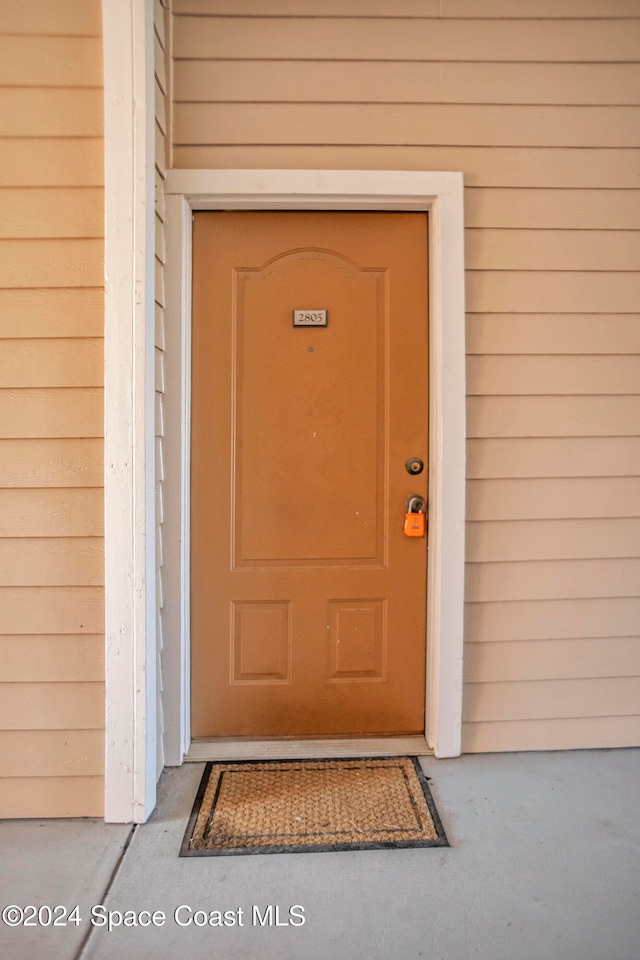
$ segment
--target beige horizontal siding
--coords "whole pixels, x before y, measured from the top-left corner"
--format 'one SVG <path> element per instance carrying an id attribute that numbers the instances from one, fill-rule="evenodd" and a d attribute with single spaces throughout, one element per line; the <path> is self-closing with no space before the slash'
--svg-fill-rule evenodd
<path id="1" fill-rule="evenodd" d="M 40 138 L 51 137 L 103 137 L 103 96 L 101 90 L 90 88 L 6 88 L 0 88 L 0 136 Z"/>
<path id="2" fill-rule="evenodd" d="M 91 816 L 103 813 L 104 735 L 103 390 L 103 119 L 101 5 L 98 0 L 6 1 L 0 7 L 0 610 L 0 816 Z"/>
<path id="3" fill-rule="evenodd" d="M 0 34 L 36 35 L 45 36 L 92 36 L 99 37 L 101 33 L 101 11 L 99 5 L 90 0 L 58 0 L 44 4 L 39 0 L 3 0 L 0 10 Z"/>
<path id="4" fill-rule="evenodd" d="M 476 750 L 626 745 L 640 742 L 637 639 L 640 614 L 640 296 L 638 148 L 640 144 L 640 7 L 630 0 L 525 0 L 517 5 L 506 0 L 443 0 L 439 3 L 332 0 L 301 5 L 291 0 L 174 0 L 173 165 L 181 167 L 462 170 L 465 184 L 468 430 L 466 639 L 468 655 L 463 749 Z"/>
<path id="5" fill-rule="evenodd" d="M 89 635 L 7 635 L 0 637 L 0 683 L 88 682 L 104 681 L 104 638 L 103 634 Z"/>
<path id="6" fill-rule="evenodd" d="M 632 715 L 636 714 L 640 695 L 640 676 L 611 678 L 526 681 L 514 681 L 510 683 L 465 683 L 465 707 L 463 711 L 463 722 L 507 721 Z"/>
<path id="7" fill-rule="evenodd" d="M 103 494 L 101 488 L 38 488 L 34 489 L 0 489 L 0 535 L 6 537 L 98 537 L 102 535 L 103 513 Z"/>
<path id="8" fill-rule="evenodd" d="M 98 287 L 103 281 L 103 241 L 99 239 L 20 239 L 0 239 L 0 285 L 5 288 L 52 287 Z"/>
<path id="9" fill-rule="evenodd" d="M 313 144 L 385 144 L 408 143 L 426 145 L 434 140 L 453 145 L 539 146 L 571 147 L 590 146 L 613 147 L 640 147 L 640 108 L 633 106 L 601 107 L 529 106 L 525 112 L 520 106 L 507 105 L 427 104 L 250 104 L 182 103 L 175 110 L 174 137 L 176 144 L 239 144 L 257 142 Z"/>
<path id="10" fill-rule="evenodd" d="M 44 36 L 0 36 L 0 86 L 17 86 L 95 87 L 102 88 L 102 45 L 99 37 Z"/>
<path id="11" fill-rule="evenodd" d="M 637 16 L 637 0 L 518 0 L 517 5 L 510 0 L 483 0 L 482 5 L 475 0 L 397 0 L 391 5 L 385 0 L 308 0 L 303 5 L 297 0 L 269 0 L 268 13 L 274 17 L 291 16 L 316 18 L 322 16 L 409 18 L 465 17 L 508 18 L 582 18 L 586 17 L 621 18 Z M 177 14 L 207 15 L 212 16 L 264 15 L 266 10 L 264 0 L 173 0 L 172 7 Z"/>
<path id="12" fill-rule="evenodd" d="M 165 49 L 160 39 L 156 30 L 154 30 L 154 63 L 155 81 L 166 94 L 168 87 L 167 80 L 166 57 Z"/>
<path id="13" fill-rule="evenodd" d="M 104 734 L 101 730 L 48 730 L 0 731 L 0 784 L 4 777 L 32 778 L 37 777 L 103 777 L 104 755 Z"/>
<path id="14" fill-rule="evenodd" d="M 465 250 L 467 269 L 476 271 L 511 270 L 554 271 L 636 271 L 640 268 L 640 232 L 634 231 L 560 230 L 490 229 L 467 229 L 465 239 Z"/>
<path id="15" fill-rule="evenodd" d="M 585 477 L 575 476 L 570 478 L 503 478 L 472 480 L 467 481 L 467 519 L 471 521 L 488 520 L 536 520 L 572 518 L 615 517 L 640 517 L 640 477 Z"/>
<path id="16" fill-rule="evenodd" d="M 519 17 L 572 18 L 591 17 L 598 18 L 637 17 L 637 6 L 634 0 L 520 0 L 516 5 L 509 0 L 484 0 L 480 6 L 475 0 L 442 0 L 441 9 L 443 15 L 450 17 Z"/>
<path id="17" fill-rule="evenodd" d="M 629 356 L 633 363 L 633 355 L 640 355 L 640 314 L 567 315 L 557 314 L 528 314 L 524 315 L 474 314 L 467 317 L 466 339 L 467 355 L 527 354 L 540 355 L 564 354 L 576 357 L 586 354 Z"/>
<path id="18" fill-rule="evenodd" d="M 104 194 L 102 189 L 96 187 L 20 188 L 4 188 L 0 189 L 0 238 L 101 238 L 103 231 L 103 216 Z"/>
<path id="19" fill-rule="evenodd" d="M 640 382 L 640 355 L 614 356 L 527 356 L 486 355 L 467 357 L 467 392 L 469 396 L 526 395 L 628 395 L 638 393 Z"/>
<path id="20" fill-rule="evenodd" d="M 529 640 L 623 637 L 636 637 L 640 620 L 640 601 L 638 597 L 609 598 L 596 596 L 585 599 L 570 599 L 534 601 L 479 602 L 467 604 L 465 611 L 465 635 L 467 642 L 499 642 Z"/>
<path id="21" fill-rule="evenodd" d="M 469 562 L 538 560 L 640 557 L 640 519 L 622 519 L 534 520 L 519 520 L 470 522 L 467 526 L 467 558 Z M 640 513 L 640 503 L 635 509 Z"/>
<path id="22" fill-rule="evenodd" d="M 165 262 L 165 249 L 164 226 L 163 221 L 157 213 L 154 220 L 154 235 L 156 251 L 156 256 L 163 265 Z M 156 311 L 156 322 L 162 314 Z"/>
<path id="23" fill-rule="evenodd" d="M 104 326 L 102 289 L 98 288 L 26 288 L 0 289 L 0 336 L 7 339 L 11 338 L 96 337 L 102 336 Z"/>
<path id="24" fill-rule="evenodd" d="M 595 437 L 618 436 L 637 436 L 640 419 L 640 395 L 627 396 L 564 396 L 470 397 L 467 406 L 468 415 L 467 428 L 469 437 L 505 437 L 590 436 Z"/>
<path id="25" fill-rule="evenodd" d="M 587 190 L 583 189 L 517 189 L 510 187 L 503 189 L 467 186 L 465 193 L 465 222 L 468 228 L 497 228 L 539 230 L 594 230 L 598 231 L 636 229 L 640 220 L 640 190 L 620 189 Z M 583 153 L 573 161 L 578 164 Z M 523 181 L 522 187 L 532 186 Z"/>
<path id="26" fill-rule="evenodd" d="M 47 681 L 43 683 L 0 683 L 0 730 L 94 729 L 102 730 L 104 726 L 104 683 L 63 683 Z"/>
<path id="27" fill-rule="evenodd" d="M 301 5 L 298 0 L 270 0 L 267 11 L 273 16 L 286 16 L 293 15 L 301 17 L 336 16 L 437 17 L 439 10 L 439 0 L 398 0 L 391 10 L 385 0 L 316 0 Z M 224 15 L 264 15 L 266 11 L 265 4 L 260 0 L 172 0 L 172 8 L 175 13 L 217 16 Z"/>
<path id="28" fill-rule="evenodd" d="M 104 377 L 102 339 L 37 339 L 11 339 L 0 342 L 0 389 L 10 387 L 83 387 L 102 386 Z"/>
<path id="29" fill-rule="evenodd" d="M 55 439 L 48 438 L 41 440 L 26 439 L 12 440 L 0 440 L 0 487 L 101 487 L 103 480 L 103 441 L 97 438 Z"/>
<path id="30" fill-rule="evenodd" d="M 165 143 L 163 133 L 157 123 L 155 126 L 155 147 L 156 167 L 164 177 L 166 173 Z"/>
<path id="31" fill-rule="evenodd" d="M 462 725 L 462 752 L 498 752 L 518 750 L 528 751 L 537 750 L 554 750 L 591 748 L 634 747 L 640 738 L 640 721 L 637 716 L 625 716 L 599 717 L 559 718 L 524 721 L 478 722 L 467 722 Z"/>
<path id="32" fill-rule="evenodd" d="M 421 20 L 362 18 L 318 18 L 311 21 L 291 17 L 179 17 L 175 18 L 174 55 L 177 59 L 368 60 L 571 62 L 635 62 L 640 44 L 640 25 L 636 19 L 626 22 L 611 20 L 549 21 L 425 19 Z"/>
<path id="33" fill-rule="evenodd" d="M 16 137 L 0 141 L 0 186 L 64 188 L 102 187 L 103 138 L 82 139 L 77 137 L 52 138 L 48 137 L 39 138 L 38 149 L 34 149 L 33 138 Z"/>
<path id="34" fill-rule="evenodd" d="M 156 165 L 156 173 L 155 180 L 156 184 L 155 207 L 155 211 L 156 217 L 164 223 L 165 217 L 165 200 L 163 188 L 164 179 Z"/>
<path id="35" fill-rule="evenodd" d="M 640 559 L 595 559 L 540 561 L 504 563 L 467 563 L 465 595 L 468 602 L 594 598 L 620 597 L 625 598 L 638 596 L 640 581 Z"/>
<path id="36" fill-rule="evenodd" d="M 467 443 L 467 476 L 472 479 L 507 478 L 574 478 L 607 477 L 618 478 L 612 492 L 618 495 L 623 487 L 618 480 L 640 477 L 640 437 L 626 437 L 591 437 L 470 439 Z M 611 487 L 605 489 L 605 501 L 609 504 Z M 564 499 L 565 504 L 573 502 L 573 497 L 567 495 Z M 632 496 L 636 478 L 630 486 Z M 600 511 L 604 507 L 600 498 Z M 582 490 L 587 489 L 581 481 Z"/>
<path id="37" fill-rule="evenodd" d="M 104 779 L 102 775 L 92 777 L 84 776 L 8 777 L 0 778 L 0 805 L 7 818 L 25 818 L 101 817 L 104 811 Z"/>
<path id="38" fill-rule="evenodd" d="M 494 271 L 468 271 L 466 278 L 467 306 L 470 312 L 477 313 L 521 312 L 524 305 L 530 308 L 525 312 L 576 313 L 637 313 L 640 300 L 640 275 L 632 273 L 573 271 L 552 272 L 548 271 Z"/>
<path id="39" fill-rule="evenodd" d="M 166 92 L 156 77 L 154 89 L 155 100 L 154 107 L 154 114 L 155 122 L 163 138 L 166 138 L 167 127 Z"/>
<path id="40" fill-rule="evenodd" d="M 74 585 L 101 585 L 104 581 L 104 555 L 102 538 L 96 537 L 21 537 L 17 538 L 3 537 L 0 541 L 0 585 L 33 586 Z"/>
<path id="41" fill-rule="evenodd" d="M 596 104 L 637 105 L 640 101 L 640 67 L 636 64 L 586 64 L 460 63 L 365 61 L 360 63 L 332 61 L 330 66 L 321 61 L 269 60 L 261 59 L 247 61 L 195 59 L 175 62 L 175 98 L 181 102 L 325 102 L 430 103 L 558 104 Z"/>
<path id="42" fill-rule="evenodd" d="M 99 437 L 103 432 L 103 393 L 101 389 L 85 388 L 0 389 L 0 438 Z"/>
<path id="43" fill-rule="evenodd" d="M 483 683 L 586 678 L 596 679 L 602 677 L 637 677 L 640 670 L 640 636 L 635 637 L 518 641 L 470 643 L 465 651 L 465 678 L 466 682 Z"/>
<path id="44" fill-rule="evenodd" d="M 320 153 L 316 145 L 228 144 L 218 145 L 173 145 L 174 167 L 199 169 L 210 168 L 285 168 L 293 166 L 304 169 L 316 169 L 321 162 L 322 168 L 340 169 L 463 170 L 467 186 L 488 187 L 560 188 L 573 190 L 579 188 L 608 189 L 613 183 L 619 189 L 638 189 L 638 163 L 635 150 L 620 148 L 584 148 L 580 150 L 542 147 L 523 149 L 519 147 L 429 145 L 403 144 L 383 145 L 325 144 Z"/>
<path id="45" fill-rule="evenodd" d="M 3 630 L 6 635 L 51 633 L 58 634 L 95 634 L 104 632 L 104 589 L 99 587 L 58 586 L 44 587 L 21 586 L 17 587 L 0 587 L 0 601 L 3 611 Z"/>

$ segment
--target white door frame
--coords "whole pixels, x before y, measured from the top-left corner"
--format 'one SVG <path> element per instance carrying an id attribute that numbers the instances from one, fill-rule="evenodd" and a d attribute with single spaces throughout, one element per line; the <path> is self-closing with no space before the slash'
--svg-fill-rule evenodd
<path id="1" fill-rule="evenodd" d="M 436 757 L 459 756 L 461 745 L 465 501 L 465 335 L 463 212 L 463 174 L 446 172 L 300 170 L 170 170 L 166 179 L 166 362 L 164 467 L 165 527 L 163 580 L 165 589 L 162 670 L 164 690 L 163 705 L 166 763 L 180 765 L 190 744 L 189 517 L 191 276 L 192 210 L 212 209 L 429 211 L 430 436 L 429 441 L 429 546 L 427 599 L 427 711 L 425 737 Z"/>

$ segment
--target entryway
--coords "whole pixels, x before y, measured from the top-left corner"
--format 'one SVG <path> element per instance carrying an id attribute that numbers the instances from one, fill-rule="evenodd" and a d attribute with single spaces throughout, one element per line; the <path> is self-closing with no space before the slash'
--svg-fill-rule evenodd
<path id="1" fill-rule="evenodd" d="M 423 754 L 431 749 L 437 758 L 460 754 L 462 672 L 462 624 L 464 572 L 464 501 L 465 411 L 463 185 L 460 173 L 356 170 L 170 170 L 165 181 L 166 269 L 166 316 L 170 318 L 165 330 L 166 379 L 164 401 L 164 440 L 162 466 L 164 480 L 163 591 L 163 643 L 161 655 L 164 764 L 173 765 L 189 760 L 265 757 Z M 376 721 L 358 728 L 371 731 L 356 737 L 346 734 L 281 734 L 206 734 L 191 729 L 192 678 L 198 684 L 201 668 L 190 664 L 197 651 L 196 624 L 191 622 L 192 568 L 191 531 L 197 532 L 191 500 L 192 428 L 196 429 L 197 410 L 192 423 L 192 360 L 196 363 L 199 349 L 192 345 L 193 225 L 201 211 L 239 218 L 266 214 L 316 216 L 332 213 L 354 217 L 384 214 L 382 222 L 390 224 L 395 214 L 414 215 L 427 246 L 420 262 L 428 261 L 428 306 L 429 378 L 420 373 L 415 381 L 424 391 L 424 426 L 409 416 L 404 422 L 418 426 L 416 442 L 428 440 L 428 453 L 423 457 L 411 441 L 409 454 L 385 452 L 389 466 L 386 506 L 382 510 L 383 536 L 397 537 L 413 555 L 426 548 L 426 540 L 405 538 L 398 524 L 398 509 L 403 523 L 407 494 L 428 492 L 428 568 L 426 572 L 426 678 L 424 648 L 417 669 L 423 689 L 418 710 L 424 713 L 424 726 L 419 726 L 416 713 L 401 725 L 420 734 L 376 736 L 390 710 L 375 704 L 368 714 Z M 358 620 L 372 623 L 368 637 L 378 637 L 382 608 L 391 609 L 385 583 L 371 587 L 366 580 L 352 582 L 341 591 L 332 580 L 341 564 L 351 576 L 381 576 L 388 559 L 378 541 L 351 557 L 363 562 L 354 565 L 344 562 L 345 552 L 334 554 L 340 563 L 329 563 L 330 556 L 320 554 L 321 565 L 309 563 L 317 557 L 298 555 L 293 568 L 287 561 L 292 557 L 256 553 L 255 538 L 265 536 L 263 493 L 276 497 L 267 484 L 255 488 L 244 450 L 233 452 L 230 431 L 216 460 L 228 464 L 226 504 L 218 493 L 209 497 L 209 509 L 217 515 L 216 538 L 225 544 L 228 582 L 252 582 L 256 557 L 269 583 L 287 575 L 286 567 L 320 588 L 325 585 L 324 601 L 385 601 L 364 613 L 361 604 L 354 615 L 333 604 L 334 621 L 325 615 L 324 624 L 355 635 Z M 293 652 L 288 660 L 289 613 L 298 601 L 279 589 L 270 595 L 254 591 L 229 595 L 222 605 L 227 610 L 225 662 L 218 674 L 235 695 L 276 690 L 279 696 L 288 684 L 281 660 L 285 650 L 284 669 L 293 672 Z M 327 359 L 310 337 L 329 337 L 346 326 L 333 323 L 339 317 L 325 300 L 324 286 L 316 303 L 305 299 L 287 305 L 286 336 L 295 349 L 302 346 L 301 371 L 322 369 L 306 362 Z M 382 258 L 383 244 L 371 258 L 313 239 L 289 244 L 324 249 L 324 268 L 345 280 L 365 274 L 367 288 L 381 282 L 372 275 L 386 269 Z M 337 701 L 351 686 L 360 694 L 384 686 L 370 672 L 380 669 L 380 648 L 373 644 L 364 663 L 351 660 L 336 665 L 339 673 L 367 672 L 367 677 L 332 678 L 325 683 Z M 294 262 L 284 247 L 235 265 L 249 272 L 235 279 L 248 289 L 269 282 Z M 299 485 L 303 520 L 310 501 L 319 496 L 338 512 L 347 510 L 337 495 L 323 489 L 313 472 Z M 366 506 L 370 492 L 359 476 L 350 481 L 345 496 L 353 518 L 361 508 L 348 499 L 355 493 Z M 241 416 L 245 395 L 229 382 L 224 415 L 228 418 L 234 408 Z M 422 346 L 409 334 L 394 349 L 409 357 L 413 349 L 426 361 Z M 246 652 L 254 657 L 253 662 L 242 664 L 243 645 L 232 647 L 231 626 L 248 638 Z M 243 501 L 247 489 L 259 515 L 256 529 L 246 530 L 250 517 Z M 421 458 L 425 466 L 421 474 L 407 474 L 406 459 Z M 319 315 L 294 328 L 293 310 Z M 341 367 L 343 377 L 352 377 L 358 368 L 356 356 Z M 411 489 L 392 487 L 394 470 L 399 470 L 404 483 L 413 479 Z M 213 408 L 203 427 L 204 434 L 218 429 Z M 284 339 L 269 361 L 274 364 L 286 355 Z M 277 495 L 295 499 L 290 481 Z M 260 721 L 275 711 L 268 705 L 257 712 Z M 320 415 L 329 417 L 332 400 L 320 405 Z M 423 605 L 425 574 L 416 563 L 412 568 L 423 584 Z M 240 331 L 235 338 L 236 362 L 244 333 Z M 348 457 L 345 469 L 357 469 L 357 457 Z M 249 349 L 246 362 L 255 367 L 259 362 Z M 275 655 L 281 658 L 274 664 L 257 658 Z M 264 681 L 254 673 L 282 674 Z M 292 389 L 281 376 L 283 397 Z M 227 239 L 216 250 L 216 257 L 224 255 Z M 236 479 L 241 497 L 231 500 Z M 288 406 L 276 391 L 281 413 Z M 391 369 L 396 360 L 390 350 L 386 355 Z M 366 353 L 370 338 L 359 337 Z M 219 462 L 209 476 L 221 476 Z M 402 729 L 396 716 L 390 730 Z M 210 537 L 206 549 L 220 547 Z M 412 389 L 411 377 L 406 376 L 402 384 Z M 204 590 L 220 589 L 209 580 Z M 263 270 L 266 280 L 258 280 L 256 270 Z M 337 398 L 343 384 L 332 385 Z M 257 611 L 248 604 L 264 603 Z M 272 429 L 272 441 L 281 439 Z M 328 542 L 333 534 L 322 531 Z M 257 405 L 257 395 L 247 399 Z M 299 381 L 313 387 L 315 381 Z M 376 320 L 376 339 L 381 328 Z M 362 474 L 371 475 L 369 465 Z M 428 431 L 426 424 L 428 389 Z"/>

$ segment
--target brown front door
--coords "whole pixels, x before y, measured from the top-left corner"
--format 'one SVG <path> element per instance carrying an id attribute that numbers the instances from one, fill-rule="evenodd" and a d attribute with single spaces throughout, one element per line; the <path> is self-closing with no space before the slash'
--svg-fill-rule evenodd
<path id="1" fill-rule="evenodd" d="M 423 732 L 425 706 L 426 538 L 409 538 L 402 532 L 408 496 L 427 496 L 427 214 L 368 212 L 232 212 L 196 213 L 194 225 L 192 381 L 191 539 L 192 731 L 194 737 L 308 737 L 386 735 Z M 410 457 L 422 459 L 425 469 L 414 477 L 405 468 Z M 300 325 L 294 325 L 294 311 L 301 311 Z"/>

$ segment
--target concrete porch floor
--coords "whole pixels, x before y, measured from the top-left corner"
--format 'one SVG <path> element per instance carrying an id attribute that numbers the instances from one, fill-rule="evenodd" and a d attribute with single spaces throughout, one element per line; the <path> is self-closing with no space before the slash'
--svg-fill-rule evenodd
<path id="1" fill-rule="evenodd" d="M 204 765 L 191 764 L 163 773 L 158 807 L 149 823 L 136 828 L 91 821 L 0 821 L 0 906 L 79 906 L 80 923 L 54 927 L 10 927 L 0 921 L 0 956 L 20 960 L 170 960 L 174 958 L 235 960 L 385 960 L 423 957 L 432 960 L 635 960 L 640 957 L 640 749 L 467 756 L 454 760 L 423 762 L 452 848 L 437 848 L 178 859 L 178 851 Z M 91 908 L 100 904 L 113 911 L 162 911 L 167 918 L 163 926 L 116 928 L 112 932 L 90 923 Z M 243 926 L 178 926 L 173 914 L 180 905 L 183 924 L 197 910 L 242 911 Z M 279 904 L 282 924 L 292 904 L 304 907 L 304 925 L 268 926 L 251 925 L 252 906 L 265 907 Z"/>

